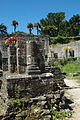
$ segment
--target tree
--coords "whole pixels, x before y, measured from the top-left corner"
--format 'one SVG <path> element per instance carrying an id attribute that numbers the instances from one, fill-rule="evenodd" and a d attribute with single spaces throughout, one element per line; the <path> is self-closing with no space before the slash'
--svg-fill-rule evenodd
<path id="1" fill-rule="evenodd" d="M 44 26 L 42 30 L 43 34 L 44 34 L 52 36 L 54 36 L 54 33 L 57 31 L 57 27 L 53 26 L 45 26 L 45 28 Z"/>
<path id="2" fill-rule="evenodd" d="M 26 27 L 29 29 L 30 35 L 33 28 L 33 24 L 31 22 L 26 25 Z"/>
<path id="3" fill-rule="evenodd" d="M 66 31 L 67 36 L 75 36 L 79 35 L 79 30 L 77 25 L 76 25 L 73 24 L 69 26 Z"/>
<path id="4" fill-rule="evenodd" d="M 19 23 L 15 20 L 13 20 L 11 24 L 13 27 L 14 25 L 14 32 L 16 32 L 16 28 L 18 24 Z"/>
<path id="5" fill-rule="evenodd" d="M 0 33 L 3 34 L 7 33 L 7 27 L 5 25 L 1 24 L 0 25 Z"/>
<path id="6" fill-rule="evenodd" d="M 35 26 L 37 30 L 37 36 L 39 32 L 39 28 L 41 28 L 41 26 L 39 22 L 38 22 L 34 24 L 34 28 Z"/>
<path id="7" fill-rule="evenodd" d="M 69 21 L 70 24 L 75 24 L 79 25 L 80 21 L 80 15 L 78 13 L 77 15 L 73 15 L 73 17 L 71 17 L 71 19 Z"/>
<path id="8" fill-rule="evenodd" d="M 68 32 L 70 28 L 70 36 L 75 36 L 79 35 L 80 29 L 80 15 L 78 14 L 76 15 L 72 15 L 74 16 L 70 18 L 72 19 L 69 20 L 69 25 Z"/>
<path id="9" fill-rule="evenodd" d="M 50 24 L 49 23 L 49 22 L 47 18 L 45 19 L 41 19 L 40 22 L 41 26 L 44 27 L 48 25 L 52 25 Z"/>
<path id="10" fill-rule="evenodd" d="M 47 18 L 43 19 L 40 20 L 40 23 L 42 28 L 46 26 L 54 26 L 58 29 L 57 30 L 54 34 L 54 36 L 57 36 L 59 32 L 59 27 L 61 22 L 64 21 L 65 15 L 65 13 L 63 12 L 59 12 L 57 13 L 48 13 Z M 53 33 L 51 32 L 50 36 L 53 36 L 51 34 Z"/>
<path id="11" fill-rule="evenodd" d="M 47 17 L 50 22 L 50 24 L 54 24 L 58 29 L 58 33 L 59 31 L 59 24 L 64 20 L 65 16 L 65 12 L 58 12 L 56 13 L 48 13 Z"/>
<path id="12" fill-rule="evenodd" d="M 69 22 L 66 20 L 61 22 L 60 22 L 58 35 L 63 36 L 67 36 L 67 30 L 69 26 Z"/>

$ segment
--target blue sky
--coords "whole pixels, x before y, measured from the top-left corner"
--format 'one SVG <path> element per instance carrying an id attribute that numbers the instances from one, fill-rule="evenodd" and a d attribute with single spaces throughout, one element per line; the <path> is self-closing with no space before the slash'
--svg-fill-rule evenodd
<path id="1" fill-rule="evenodd" d="M 74 14 L 80 14 L 80 0 L 0 0 L 0 24 L 2 23 L 7 26 L 8 30 L 9 33 L 13 32 L 13 26 L 11 26 L 11 21 L 13 20 L 17 20 L 19 24 L 17 28 L 17 30 L 27 32 L 28 34 L 28 29 L 26 28 L 26 24 L 29 22 L 36 23 L 34 22 L 39 22 L 40 19 L 45 18 L 46 18 L 47 14 L 50 12 L 65 12 L 66 18 L 68 21 L 73 15 Z M 34 34 L 36 34 L 35 28 L 33 31 Z"/>

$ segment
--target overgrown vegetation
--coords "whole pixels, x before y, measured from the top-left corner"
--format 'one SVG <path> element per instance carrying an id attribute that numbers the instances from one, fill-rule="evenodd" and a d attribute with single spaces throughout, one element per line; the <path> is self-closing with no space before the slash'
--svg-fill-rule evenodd
<path id="1" fill-rule="evenodd" d="M 68 62 L 66 58 L 65 57 L 62 59 L 56 59 L 54 58 L 50 59 L 48 63 L 46 63 L 46 65 L 59 67 L 63 72 L 63 66 L 65 66 Z"/>
<path id="2" fill-rule="evenodd" d="M 62 59 L 56 59 L 52 58 L 48 63 L 45 64 L 48 64 L 50 66 L 55 66 L 59 67 L 62 71 L 62 72 L 69 73 L 73 73 L 80 72 L 80 59 L 79 57 L 76 61 L 74 58 L 66 59 L 65 57 Z"/>
<path id="3" fill-rule="evenodd" d="M 52 59 L 48 62 L 50 63 L 47 63 L 47 65 L 52 66 L 56 66 L 60 68 L 63 73 L 66 73 L 66 78 L 69 79 L 73 80 L 77 80 L 77 84 L 78 82 L 80 85 L 80 59 L 79 57 L 76 61 L 74 58 L 68 60 L 64 58 L 63 59 L 55 60 L 56 59 Z"/>
<path id="4" fill-rule="evenodd" d="M 50 113 L 51 111 L 51 116 L 52 116 L 51 120 L 63 120 L 68 119 L 73 115 L 69 112 L 64 112 L 66 111 L 58 112 L 56 108 L 52 108 L 51 106 Z"/>
<path id="5" fill-rule="evenodd" d="M 9 102 L 14 103 L 16 107 L 15 109 L 14 107 L 15 111 L 14 109 L 15 113 L 16 114 L 17 114 L 21 112 L 21 105 L 20 92 L 20 85 L 19 87 L 18 85 L 17 90 L 15 93 L 15 98 L 13 98 L 9 99 Z"/>
<path id="6" fill-rule="evenodd" d="M 59 36 L 55 37 L 51 37 L 51 41 L 50 44 L 66 44 L 72 42 L 74 42 L 80 40 L 80 36 L 72 37 L 66 37 L 62 36 Z"/>
<path id="7" fill-rule="evenodd" d="M 46 120 L 44 117 L 43 113 L 39 113 L 38 110 L 36 114 L 34 112 L 35 109 L 38 109 L 36 108 L 40 106 L 35 106 L 35 104 L 34 102 L 30 108 L 30 106 L 25 109 L 27 109 L 26 116 L 25 118 L 24 116 L 24 120 L 36 120 L 41 119 L 42 120 Z M 62 120 L 64 120 L 66 118 L 70 118 L 72 115 L 72 113 L 63 111 L 58 111 L 55 107 L 51 107 L 51 105 L 49 105 L 50 114 L 51 116 L 51 120 L 59 120 L 57 119 Z M 15 94 L 15 98 L 10 99 L 9 102 L 14 103 L 15 103 L 16 106 L 15 111 L 15 115 L 21 113 L 22 109 L 21 106 L 20 91 L 20 85 L 19 87 L 18 85 L 17 90 Z M 15 120 L 22 120 L 22 117 L 15 117 Z"/>

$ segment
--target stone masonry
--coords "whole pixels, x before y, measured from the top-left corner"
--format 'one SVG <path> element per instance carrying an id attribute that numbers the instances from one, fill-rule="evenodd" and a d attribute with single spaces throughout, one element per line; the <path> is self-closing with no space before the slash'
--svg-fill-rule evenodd
<path id="1" fill-rule="evenodd" d="M 51 58 L 51 55 L 50 51 L 54 51 L 53 55 L 52 56 L 53 58 L 55 53 L 56 55 L 57 53 L 57 57 L 60 58 L 66 57 L 66 49 L 64 48 L 68 48 L 67 47 L 71 49 L 68 49 L 67 56 L 68 58 L 73 57 L 77 58 L 80 57 L 80 40 L 77 41 L 68 43 L 69 44 L 63 44 L 57 45 L 53 47 L 54 46 L 50 46 L 49 50 L 48 57 Z M 71 55 L 71 53 L 72 53 L 72 54 Z"/>
<path id="2" fill-rule="evenodd" d="M 44 52 L 43 55 L 44 53 L 44 59 L 46 55 L 47 57 L 49 50 L 49 41 L 50 37 L 48 36 L 38 35 L 40 36 L 34 35 L 27 35 L 19 34 L 15 34 L 15 37 L 20 37 L 24 40 L 23 41 L 27 42 L 33 40 L 35 41 L 36 40 L 41 44 L 38 44 L 38 47 L 42 47 L 41 46 L 43 47 L 42 49 L 43 51 L 38 51 L 41 52 L 39 53 Z M 9 45 L 8 44 L 4 44 L 4 42 L 2 42 L 0 46 L 0 49 L 2 54 L 2 58 L 3 66 L 2 66 L 4 71 L 7 71 L 8 69 L 8 55 L 7 50 Z M 9 38 L 7 36 L 2 38 L 4 39 L 2 40 Z M 14 37 L 14 35 L 9 35 L 9 37 Z M 26 47 L 25 49 L 27 49 Z M 25 43 L 24 42 L 24 44 L 25 44 Z M 18 51 L 19 51 L 19 50 L 18 49 Z M 38 53 L 38 55 L 39 55 L 39 54 Z M 43 49 L 44 48 L 44 50 Z"/>
<path id="3" fill-rule="evenodd" d="M 2 49 L 3 49 L 3 53 L 2 55 L 6 54 L 6 58 L 3 55 L 2 57 L 3 67 L 4 73 L 3 71 L 3 76 L 0 80 L 0 113 L 3 120 L 4 117 L 4 120 L 14 120 L 18 117 L 21 117 L 21 120 L 26 118 L 28 112 L 30 113 L 32 112 L 35 116 L 36 112 L 43 115 L 38 117 L 40 118 L 34 119 L 37 120 L 44 118 L 46 119 L 44 120 L 49 120 L 51 119 L 50 108 L 49 106 L 52 105 L 52 107 L 56 107 L 56 109 L 60 110 L 60 109 L 65 107 L 65 101 L 64 92 L 62 88 L 65 84 L 64 83 L 64 78 L 59 68 L 55 67 L 51 68 L 45 68 L 44 55 L 45 57 L 44 50 L 44 45 L 42 41 L 39 41 L 32 39 L 30 41 L 22 40 L 15 43 L 7 44 L 3 44 Z M 20 108 L 21 111 L 16 111 L 16 107 L 17 103 L 13 102 L 9 102 L 12 100 L 10 99 L 16 99 L 16 95 L 18 87 L 20 88 L 19 95 L 20 93 L 20 98 L 18 98 L 20 102 L 17 107 Z M 5 61 L 5 58 L 7 61 L 7 63 L 3 62 Z M 16 112 L 20 112 L 19 114 L 15 114 Z M 23 107 L 21 106 L 24 106 L 24 110 L 23 112 Z M 24 111 L 25 115 L 23 113 Z M 21 99 L 24 98 L 23 100 Z M 33 108 L 34 105 L 34 110 Z"/>

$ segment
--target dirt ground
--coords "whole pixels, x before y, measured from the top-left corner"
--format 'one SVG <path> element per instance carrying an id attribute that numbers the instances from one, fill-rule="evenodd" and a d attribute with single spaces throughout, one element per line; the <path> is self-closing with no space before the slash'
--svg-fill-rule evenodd
<path id="1" fill-rule="evenodd" d="M 80 84 L 77 83 L 76 80 L 70 80 L 66 79 L 64 80 L 67 86 L 70 86 L 68 87 L 70 88 L 66 89 L 65 94 L 65 96 L 71 100 L 73 102 L 69 105 L 73 108 L 74 113 L 73 111 L 72 118 L 68 119 L 71 120 L 80 120 Z"/>

